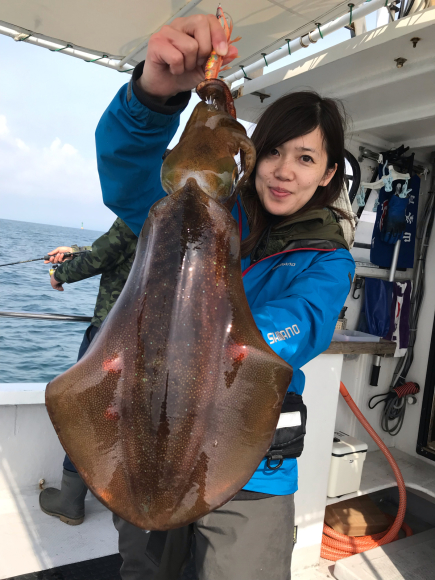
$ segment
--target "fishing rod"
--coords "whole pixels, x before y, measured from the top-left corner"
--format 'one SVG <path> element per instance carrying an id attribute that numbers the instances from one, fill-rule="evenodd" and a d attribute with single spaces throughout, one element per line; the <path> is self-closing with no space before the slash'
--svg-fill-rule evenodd
<path id="1" fill-rule="evenodd" d="M 39 258 L 20 261 L 11 263 L 1 264 L 0 263 L 0 267 L 20 264 L 42 260 L 49 261 L 51 257 L 55 257 L 54 256 L 46 255 L 43 257 Z M 64 257 L 73 257 L 87 252 L 90 250 L 81 250 L 83 251 L 71 252 L 67 252 L 63 253 Z M 54 254 L 57 255 L 59 254 Z"/>
<path id="2" fill-rule="evenodd" d="M 51 313 L 38 313 L 20 312 L 4 311 L 0 311 L 0 317 L 15 318 L 25 318 L 30 319 L 51 320 L 70 321 L 81 322 L 90 322 L 92 319 L 92 317 L 72 315 L 57 314 Z"/>

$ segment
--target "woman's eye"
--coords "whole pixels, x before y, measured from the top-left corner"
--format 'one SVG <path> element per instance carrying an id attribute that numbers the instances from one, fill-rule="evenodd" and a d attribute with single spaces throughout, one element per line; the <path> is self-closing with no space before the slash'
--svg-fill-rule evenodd
<path id="1" fill-rule="evenodd" d="M 280 154 L 279 153 L 277 149 L 275 148 L 273 149 L 272 149 L 270 153 L 272 156 L 276 156 Z"/>
<path id="2" fill-rule="evenodd" d="M 309 162 L 307 163 L 313 162 L 312 156 L 311 158 L 309 155 L 303 155 L 301 158 L 303 162 Z"/>

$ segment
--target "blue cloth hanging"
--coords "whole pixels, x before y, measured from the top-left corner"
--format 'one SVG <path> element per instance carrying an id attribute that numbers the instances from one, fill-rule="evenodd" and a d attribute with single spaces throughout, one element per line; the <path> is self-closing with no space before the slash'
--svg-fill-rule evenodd
<path id="1" fill-rule="evenodd" d="M 375 222 L 372 237 L 370 256 L 370 261 L 380 267 L 390 269 L 396 240 L 402 239 L 397 268 L 413 268 L 419 195 L 420 187 L 420 179 L 417 175 L 413 175 L 410 180 L 394 180 L 391 192 L 385 191 L 385 186 L 380 190 Z M 379 164 L 379 178 L 383 178 L 383 165 Z M 407 195 L 405 198 L 401 197 L 402 191 L 406 191 Z"/>
<path id="2" fill-rule="evenodd" d="M 372 278 L 365 278 L 365 298 L 358 330 L 377 336 L 382 337 L 386 336 L 389 332 L 391 319 L 391 308 L 393 293 L 393 282 Z"/>

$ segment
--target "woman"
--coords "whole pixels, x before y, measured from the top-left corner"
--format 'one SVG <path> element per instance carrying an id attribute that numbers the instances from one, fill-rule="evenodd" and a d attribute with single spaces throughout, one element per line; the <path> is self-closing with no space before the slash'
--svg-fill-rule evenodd
<path id="1" fill-rule="evenodd" d="M 256 323 L 268 344 L 295 369 L 290 389 L 301 395 L 305 380 L 301 367 L 328 347 L 341 308 L 349 291 L 354 272 L 354 264 L 336 217 L 329 208 L 340 194 L 344 176 L 344 143 L 343 120 L 336 103 L 309 92 L 286 95 L 270 106 L 262 116 L 252 137 L 257 153 L 256 167 L 240 195 L 233 212 L 242 229 L 242 265 L 245 291 Z M 212 16 L 196 16 L 178 19 L 150 38 L 146 63 L 136 66 L 131 83 L 121 89 L 102 117 L 96 132 L 99 171 L 105 204 L 121 217 L 138 236 L 152 204 L 164 196 L 160 181 L 161 158 L 177 128 L 180 113 L 188 103 L 190 92 L 204 77 L 204 65 L 213 47 L 228 63 L 236 56 L 236 48 L 228 47 L 218 21 Z M 155 579 L 176 580 L 189 555 L 191 535 L 195 533 L 197 570 L 200 580 L 289 580 L 294 524 L 294 493 L 297 489 L 297 465 L 295 459 L 286 459 L 278 469 L 271 469 L 264 459 L 247 485 L 232 501 L 190 526 L 166 533 L 146 533 L 115 516 L 114 521 L 120 535 L 120 549 L 124 562 L 121 572 L 123 580 Z"/>

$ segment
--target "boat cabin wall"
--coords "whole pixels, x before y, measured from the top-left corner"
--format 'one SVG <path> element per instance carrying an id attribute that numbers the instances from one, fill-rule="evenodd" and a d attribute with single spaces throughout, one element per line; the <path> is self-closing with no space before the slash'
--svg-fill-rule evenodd
<path id="1" fill-rule="evenodd" d="M 406 380 L 417 382 L 422 389 L 417 398 L 417 404 L 407 406 L 404 424 L 399 434 L 393 437 L 383 431 L 380 426 L 383 405 L 381 404 L 371 411 L 368 407 L 368 400 L 374 395 L 388 392 L 398 358 L 382 357 L 378 388 L 369 385 L 374 355 L 344 355 L 342 379 L 354 399 L 372 426 L 389 447 L 395 447 L 413 456 L 417 456 L 416 449 L 421 410 L 435 311 L 435 235 L 432 234 L 426 262 L 426 288 L 418 325 L 417 339 L 414 351 L 414 360 Z M 345 432 L 367 443 L 370 451 L 378 448 L 350 411 L 344 401 L 340 398 L 337 409 L 336 428 Z M 363 289 L 359 299 L 353 299 L 353 288 L 345 302 L 346 308 L 347 329 L 357 329 L 363 300 Z M 347 144 L 347 149 L 358 159 L 359 147 L 363 146 L 376 152 L 390 148 L 391 144 L 363 141 L 354 134 Z M 361 220 L 357 229 L 356 241 L 370 244 L 370 233 L 373 229 L 373 223 Z M 423 209 L 430 187 L 430 174 L 425 181 L 423 176 L 421 182 L 418 223 L 421 219 Z M 360 164 L 362 181 L 370 181 L 373 169 L 377 165 L 375 161 L 364 159 Z M 388 280 L 389 270 L 373 270 L 357 268 L 357 275 L 382 277 Z M 398 272 L 396 279 L 412 279 L 413 270 L 409 269 L 404 272 Z M 357 261 L 365 251 L 366 260 L 370 251 L 353 248 L 352 253 Z M 369 215 L 378 192 L 372 192 L 367 204 Z M 416 149 L 416 157 L 429 167 L 427 158 L 418 158 L 420 151 Z"/>

